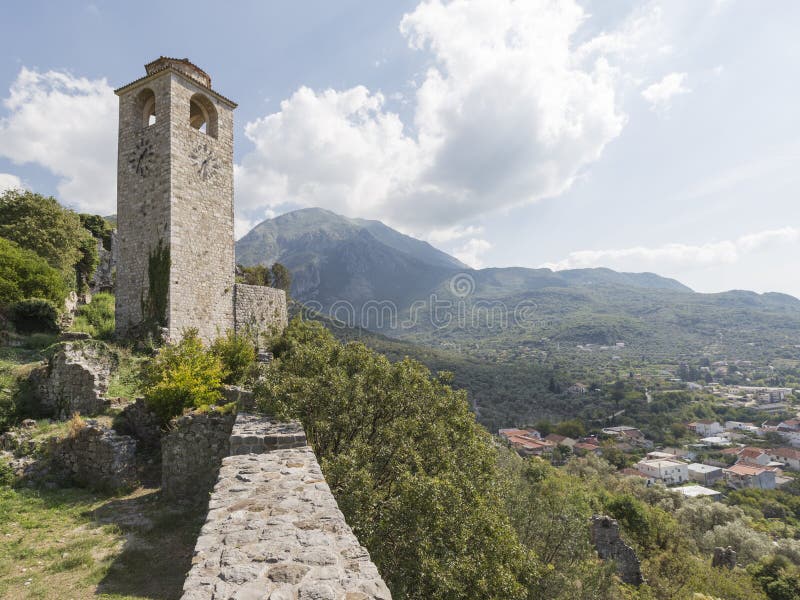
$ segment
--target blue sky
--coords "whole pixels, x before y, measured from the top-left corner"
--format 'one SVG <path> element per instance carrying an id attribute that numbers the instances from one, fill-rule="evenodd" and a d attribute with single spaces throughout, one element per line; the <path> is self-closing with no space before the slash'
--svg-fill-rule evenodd
<path id="1" fill-rule="evenodd" d="M 475 266 L 600 266 L 674 276 L 699 291 L 742 289 L 800 294 L 797 264 L 800 254 L 800 83 L 796 76 L 800 55 L 800 4 L 789 0 L 761 3 L 738 0 L 604 1 L 543 0 L 400 1 L 230 2 L 224 8 L 212 2 L 24 2 L 7 6 L 0 32 L 0 187 L 23 185 L 85 211 L 115 212 L 116 99 L 111 90 L 143 75 L 143 64 L 161 55 L 188 57 L 212 76 L 214 88 L 236 101 L 236 206 L 239 233 L 266 217 L 303 206 L 322 206 L 347 215 L 380 219 L 401 230 L 429 241 Z"/>

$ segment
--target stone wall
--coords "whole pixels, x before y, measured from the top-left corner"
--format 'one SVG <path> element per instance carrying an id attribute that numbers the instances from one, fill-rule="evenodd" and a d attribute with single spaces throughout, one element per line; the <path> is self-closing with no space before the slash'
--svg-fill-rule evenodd
<path id="1" fill-rule="evenodd" d="M 234 317 L 235 327 L 237 331 L 249 329 L 270 335 L 280 334 L 288 325 L 288 316 L 286 296 L 285 291 L 270 287 L 236 284 L 234 298 Z"/>
<path id="2" fill-rule="evenodd" d="M 113 292 L 116 266 L 116 261 L 117 237 L 116 230 L 111 231 L 111 249 L 107 251 L 103 244 L 103 240 L 97 240 L 98 264 L 90 282 L 90 289 L 92 293 L 105 292 Z"/>
<path id="3" fill-rule="evenodd" d="M 222 458 L 229 454 L 231 432 L 236 415 L 211 412 L 209 413 L 191 413 L 174 419 L 170 424 L 170 431 L 161 439 L 162 461 L 162 493 L 165 498 L 185 502 L 205 502 L 216 480 Z"/>
<path id="4" fill-rule="evenodd" d="M 113 430 L 103 427 L 91 420 L 87 420 L 85 426 L 67 438 L 50 438 L 48 453 L 54 465 L 63 469 L 79 484 L 96 489 L 116 489 L 135 485 L 137 477 L 135 456 L 136 442 L 132 437 L 119 435 Z"/>
<path id="5" fill-rule="evenodd" d="M 115 359 L 106 345 L 101 342 L 89 340 L 61 342 L 45 365 L 32 371 L 29 381 L 33 392 L 39 401 L 41 414 L 63 419 L 77 412 L 87 416 L 101 413 L 109 406 L 111 401 L 105 398 L 109 383 L 111 368 Z"/>
<path id="6" fill-rule="evenodd" d="M 262 449 L 263 453 L 238 454 L 224 459 L 209 505 L 209 513 L 196 545 L 192 568 L 184 585 L 183 600 L 250 599 L 295 600 L 389 600 L 391 595 L 366 550 L 361 546 L 339 510 L 311 448 L 304 444 L 305 436 L 297 424 L 280 424 L 263 417 L 240 415 L 233 430 L 231 447 L 239 451 Z M 272 450 L 266 449 L 284 444 L 299 446 Z"/>
<path id="7" fill-rule="evenodd" d="M 628 584 L 637 585 L 643 584 L 640 562 L 634 550 L 623 541 L 620 536 L 618 521 L 607 516 L 595 515 L 591 521 L 591 539 L 596 548 L 599 557 L 604 560 L 614 560 L 617 572 L 623 582 Z"/>
<path id="8" fill-rule="evenodd" d="M 145 400 L 141 397 L 124 407 L 115 422 L 116 429 L 121 433 L 128 434 L 139 440 L 140 447 L 147 449 L 159 449 L 161 445 L 161 426 L 158 417 L 147 408 Z"/>

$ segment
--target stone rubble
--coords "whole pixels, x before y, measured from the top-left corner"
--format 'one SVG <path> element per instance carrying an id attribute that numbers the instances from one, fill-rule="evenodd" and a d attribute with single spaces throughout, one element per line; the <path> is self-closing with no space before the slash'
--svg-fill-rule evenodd
<path id="1" fill-rule="evenodd" d="M 111 405 L 111 401 L 104 397 L 108 389 L 113 358 L 110 352 L 102 342 L 88 340 L 62 341 L 46 364 L 32 371 L 29 380 L 44 414 L 60 419 L 66 419 L 76 412 L 85 415 L 94 415 L 102 413 Z"/>

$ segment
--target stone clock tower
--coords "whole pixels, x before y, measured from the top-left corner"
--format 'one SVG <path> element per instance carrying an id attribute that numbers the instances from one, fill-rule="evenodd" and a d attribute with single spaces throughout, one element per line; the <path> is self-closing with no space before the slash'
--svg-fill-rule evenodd
<path id="1" fill-rule="evenodd" d="M 116 291 L 116 329 L 122 338 L 165 327 L 169 340 L 178 340 L 185 328 L 196 327 L 207 342 L 234 325 L 233 146 L 233 111 L 237 105 L 212 89 L 210 76 L 187 60 L 162 57 L 144 66 L 147 75 L 115 91 L 119 98 L 118 183 L 117 200 L 118 252 Z"/>

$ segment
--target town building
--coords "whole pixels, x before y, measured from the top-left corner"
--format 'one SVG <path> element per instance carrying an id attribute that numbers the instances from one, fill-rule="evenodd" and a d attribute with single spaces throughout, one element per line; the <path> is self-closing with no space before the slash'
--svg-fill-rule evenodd
<path id="1" fill-rule="evenodd" d="M 645 459 L 636 463 L 635 468 L 650 479 L 656 480 L 668 485 L 672 485 L 686 482 L 688 479 L 688 464 L 672 459 L 657 459 L 649 460 Z"/>
<path id="2" fill-rule="evenodd" d="M 782 463 L 788 470 L 800 471 L 800 450 L 793 448 L 778 448 L 769 451 L 771 460 L 775 462 Z"/>
<path id="3" fill-rule="evenodd" d="M 776 475 L 775 471 L 767 468 L 738 463 L 728 468 L 723 470 L 725 480 L 728 486 L 737 489 L 753 488 L 760 489 L 776 489 Z"/>
<path id="4" fill-rule="evenodd" d="M 674 489 L 689 498 L 703 497 L 707 497 L 713 500 L 718 500 L 722 497 L 720 492 L 700 485 L 688 485 L 686 486 L 681 486 Z"/>
<path id="5" fill-rule="evenodd" d="M 688 464 L 687 470 L 689 479 L 704 485 L 712 485 L 723 478 L 723 469 L 715 466 L 697 463 Z"/>

